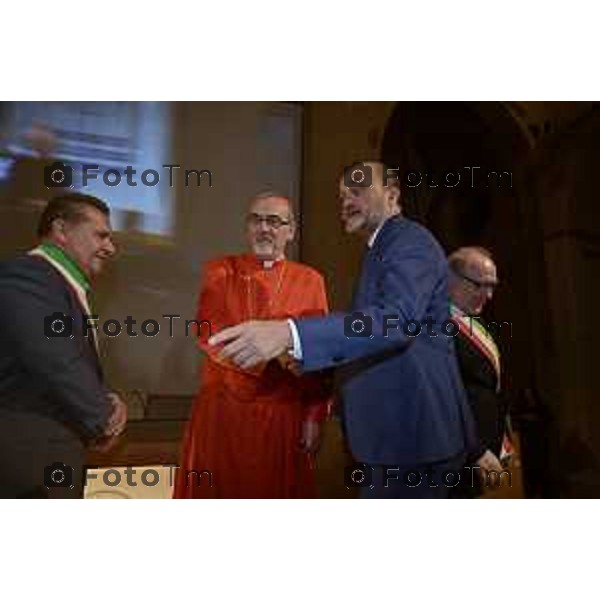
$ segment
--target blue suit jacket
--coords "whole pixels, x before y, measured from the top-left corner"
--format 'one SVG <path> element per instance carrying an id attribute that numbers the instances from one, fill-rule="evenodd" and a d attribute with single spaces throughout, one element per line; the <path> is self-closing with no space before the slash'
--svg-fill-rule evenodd
<path id="1" fill-rule="evenodd" d="M 340 367 L 345 427 L 352 453 L 357 460 L 365 463 L 409 466 L 433 463 L 468 452 L 474 443 L 473 421 L 459 373 L 454 347 L 454 338 L 443 333 L 442 326 L 449 318 L 446 258 L 442 249 L 427 229 L 399 215 L 386 221 L 365 257 L 356 294 L 353 301 L 353 311 L 364 313 L 365 336 L 348 337 L 350 323 L 360 316 L 333 314 L 327 317 L 296 320 L 303 356 L 304 371 L 320 370 L 336 366 Z M 416 336 L 416 323 L 405 331 L 412 319 L 422 323 L 421 332 Z M 361 329 L 357 321 L 355 330 Z"/>

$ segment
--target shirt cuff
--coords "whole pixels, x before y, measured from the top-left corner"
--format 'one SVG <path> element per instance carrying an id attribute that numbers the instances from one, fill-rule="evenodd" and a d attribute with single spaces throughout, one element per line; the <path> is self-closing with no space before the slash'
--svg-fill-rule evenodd
<path id="1" fill-rule="evenodd" d="M 293 349 L 289 352 L 293 358 L 298 361 L 302 361 L 303 356 L 301 344 L 300 339 L 298 332 L 297 327 L 293 319 L 288 319 L 287 321 L 291 332 L 293 343 Z"/>

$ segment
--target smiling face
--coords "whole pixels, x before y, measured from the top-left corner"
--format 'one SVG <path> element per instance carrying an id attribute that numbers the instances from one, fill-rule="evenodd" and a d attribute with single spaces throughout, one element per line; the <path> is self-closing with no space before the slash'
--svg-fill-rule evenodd
<path id="1" fill-rule="evenodd" d="M 383 186 L 383 166 L 379 163 L 372 162 L 364 164 L 372 168 L 372 185 L 368 187 L 347 187 L 341 177 L 339 184 L 339 198 L 341 202 L 341 219 L 346 233 L 355 233 L 365 236 L 369 236 L 388 218 L 400 212 L 399 205 L 399 199 L 400 193 L 398 187 L 393 185 Z"/>
<path id="2" fill-rule="evenodd" d="M 106 260 L 110 258 L 115 254 L 116 250 L 112 240 L 112 234 L 108 217 L 100 211 L 90 206 L 83 206 L 80 210 L 80 216 L 74 220 L 66 220 L 58 218 L 53 221 L 48 240 L 57 244 L 70 256 L 74 259 L 89 278 L 93 279 L 101 272 Z"/>
<path id="3" fill-rule="evenodd" d="M 250 247 L 259 260 L 276 260 L 284 257 L 287 244 L 294 238 L 295 228 L 289 199 L 277 196 L 268 196 L 255 199 L 250 205 L 246 220 L 246 234 Z"/>

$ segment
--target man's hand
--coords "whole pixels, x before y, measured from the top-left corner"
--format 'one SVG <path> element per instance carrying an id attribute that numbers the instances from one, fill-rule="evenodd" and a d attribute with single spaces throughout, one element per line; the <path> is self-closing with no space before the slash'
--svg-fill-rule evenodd
<path id="1" fill-rule="evenodd" d="M 286 352 L 286 353 L 279 355 L 277 359 L 283 369 L 289 371 L 298 377 L 303 375 L 301 364 Z"/>
<path id="2" fill-rule="evenodd" d="M 293 342 L 289 325 L 285 319 L 280 321 L 250 321 L 225 329 L 213 336 L 208 341 L 209 345 L 224 344 L 219 356 L 230 360 L 243 369 L 249 369 L 273 359 L 292 348 Z"/>
<path id="3" fill-rule="evenodd" d="M 119 441 L 119 437 L 124 431 L 127 419 L 127 406 L 117 393 L 113 392 L 109 392 L 107 396 L 112 405 L 112 412 L 104 431 L 91 445 L 91 449 L 101 452 L 107 452 L 114 448 Z"/>
<path id="4" fill-rule="evenodd" d="M 107 393 L 107 395 L 112 404 L 113 409 L 106 428 L 104 432 L 104 437 L 111 437 L 120 435 L 124 431 L 127 419 L 127 406 L 117 393 L 113 392 Z"/>
<path id="5" fill-rule="evenodd" d="M 498 458 L 490 450 L 486 450 L 486 452 L 477 460 L 477 464 L 480 468 L 479 473 L 483 483 L 489 480 L 487 476 L 489 471 L 495 471 L 499 473 L 503 470 L 503 468 Z"/>
<path id="6" fill-rule="evenodd" d="M 300 441 L 300 447 L 303 452 L 310 453 L 314 453 L 318 450 L 320 443 L 320 426 L 319 422 L 312 420 L 307 420 L 302 423 L 302 431 Z"/>

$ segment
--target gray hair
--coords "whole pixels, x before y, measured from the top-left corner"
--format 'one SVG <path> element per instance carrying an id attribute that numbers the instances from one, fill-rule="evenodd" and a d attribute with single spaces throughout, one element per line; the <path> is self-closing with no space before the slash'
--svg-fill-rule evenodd
<path id="1" fill-rule="evenodd" d="M 267 190 L 254 195 L 251 199 L 248 206 L 252 206 L 256 201 L 273 197 L 280 198 L 286 201 L 288 206 L 289 218 L 291 224 L 295 226 L 296 220 L 291 199 L 286 195 L 277 190 Z"/>

